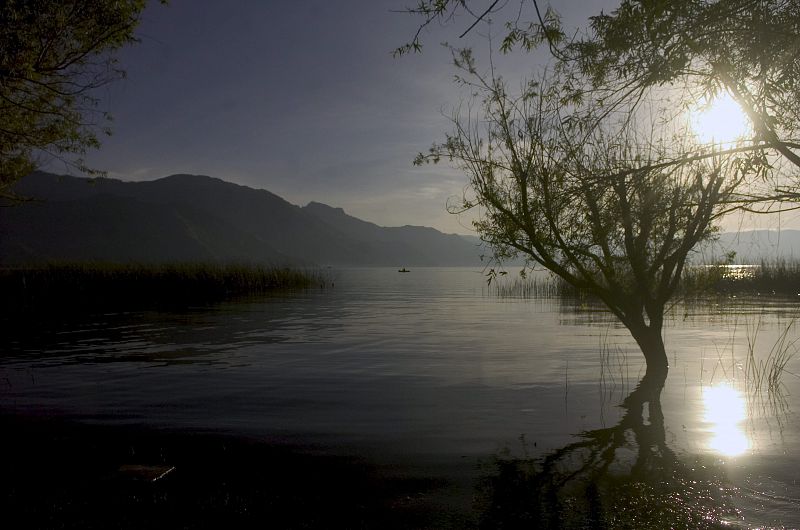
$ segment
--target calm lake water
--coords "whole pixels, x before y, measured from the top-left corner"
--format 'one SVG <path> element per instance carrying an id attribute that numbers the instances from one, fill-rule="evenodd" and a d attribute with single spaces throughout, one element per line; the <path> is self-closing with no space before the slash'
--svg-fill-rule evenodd
<path id="1" fill-rule="evenodd" d="M 494 457 L 515 465 L 537 459 L 551 486 L 574 468 L 569 480 L 603 480 L 624 492 L 625 476 L 638 484 L 661 473 L 685 488 L 668 496 L 678 509 L 698 510 L 734 527 L 800 527 L 800 377 L 800 355 L 789 359 L 776 390 L 769 393 L 750 368 L 769 365 L 770 354 L 795 352 L 800 301 L 734 297 L 673 306 L 664 334 L 672 367 L 659 399 L 650 400 L 633 413 L 619 406 L 645 373 L 642 358 L 629 336 L 606 311 L 585 302 L 552 298 L 497 297 L 478 268 L 430 268 L 399 275 L 396 269 L 327 270 L 332 286 L 300 293 L 175 312 L 115 313 L 31 324 L 27 327 L 8 326 L 0 341 L 0 406 L 7 414 L 53 414 L 101 424 L 129 424 L 230 433 L 360 455 L 399 472 L 439 474 L 465 484 L 485 474 Z M 472 494 L 463 488 L 450 500 L 467 504 Z"/>

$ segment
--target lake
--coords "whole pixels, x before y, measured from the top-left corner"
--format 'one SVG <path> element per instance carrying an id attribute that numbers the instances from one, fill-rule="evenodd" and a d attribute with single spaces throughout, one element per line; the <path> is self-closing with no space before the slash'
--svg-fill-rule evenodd
<path id="1" fill-rule="evenodd" d="M 671 368 L 665 385 L 643 400 L 634 390 L 644 373 L 643 357 L 627 333 L 608 312 L 588 301 L 555 297 L 498 296 L 480 269 L 459 268 L 393 269 L 326 269 L 327 287 L 176 312 L 145 311 L 47 319 L 22 325 L 4 322 L 0 368 L 0 406 L 6 415 L 53 416 L 90 424 L 230 434 L 332 454 L 357 455 L 392 474 L 442 476 L 447 484 L 428 500 L 432 505 L 471 511 L 489 527 L 504 517 L 543 517 L 569 524 L 569 512 L 595 514 L 596 506 L 614 506 L 626 522 L 626 509 L 639 510 L 626 487 L 650 488 L 646 503 L 670 515 L 689 510 L 705 521 L 737 527 L 800 527 L 800 423 L 800 356 L 790 357 L 768 392 L 769 366 L 779 353 L 793 354 L 800 330 L 794 322 L 800 308 L 797 301 L 762 297 L 717 299 L 674 304 L 664 329 Z M 525 478 L 526 495 L 537 508 L 512 500 L 507 474 Z M 580 501 L 547 501 L 554 492 Z"/>

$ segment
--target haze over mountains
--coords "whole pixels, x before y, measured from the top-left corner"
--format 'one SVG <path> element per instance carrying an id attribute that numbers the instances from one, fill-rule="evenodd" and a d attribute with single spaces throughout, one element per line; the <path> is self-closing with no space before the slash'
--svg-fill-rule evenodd
<path id="1" fill-rule="evenodd" d="M 442 233 L 432 228 L 415 226 L 383 227 L 347 215 L 342 209 L 315 202 L 299 207 L 268 191 L 237 185 L 212 177 L 192 175 L 174 175 L 153 181 L 131 182 L 103 178 L 94 180 L 37 172 L 22 180 L 16 189 L 19 194 L 37 199 L 12 207 L 0 208 L 0 261 L 7 263 L 86 260 L 128 262 L 220 261 L 225 262 L 265 262 L 283 264 L 334 266 L 437 266 L 480 265 L 481 250 L 477 239 Z"/>
<path id="2" fill-rule="evenodd" d="M 727 252 L 731 251 L 735 252 L 735 262 L 757 264 L 760 260 L 772 261 L 782 259 L 791 261 L 800 260 L 800 230 L 754 230 L 748 231 L 721 233 L 716 241 L 700 245 L 696 252 L 691 258 L 694 263 L 712 263 L 724 260 Z"/>
<path id="3" fill-rule="evenodd" d="M 0 209 L 0 263 L 10 264 L 64 261 L 163 262 L 251 262 L 316 266 L 482 266 L 480 254 L 488 253 L 476 237 L 444 234 L 432 228 L 416 226 L 384 227 L 347 215 L 344 211 L 315 201 L 301 208 L 268 191 L 241 186 L 212 177 L 192 175 L 175 175 L 147 182 L 128 182 L 112 179 L 88 179 L 37 172 L 20 181 L 17 192 L 37 200 Z M 691 258 L 696 263 L 723 259 L 727 250 L 735 250 L 738 262 L 756 262 L 763 258 L 800 258 L 800 230 L 779 231 L 757 231 L 721 234 L 716 243 L 703 245 Z"/>

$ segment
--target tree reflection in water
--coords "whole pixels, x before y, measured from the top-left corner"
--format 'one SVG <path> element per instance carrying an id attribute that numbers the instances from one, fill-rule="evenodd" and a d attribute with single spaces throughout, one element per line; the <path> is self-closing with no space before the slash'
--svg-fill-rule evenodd
<path id="1" fill-rule="evenodd" d="M 583 432 L 577 441 L 539 458 L 525 456 L 521 458 L 497 457 L 491 476 L 484 478 L 478 497 L 482 528 L 709 528 L 725 527 L 742 518 L 731 502 L 731 489 L 726 487 L 722 470 L 701 461 L 681 461 L 667 444 L 660 398 L 667 372 L 648 372 L 621 405 L 625 412 L 616 426 Z"/>

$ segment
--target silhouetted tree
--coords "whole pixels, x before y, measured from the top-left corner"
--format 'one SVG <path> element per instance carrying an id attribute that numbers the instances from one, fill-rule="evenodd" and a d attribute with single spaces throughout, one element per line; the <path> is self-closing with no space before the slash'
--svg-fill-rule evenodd
<path id="1" fill-rule="evenodd" d="M 478 207 L 481 216 L 475 227 L 501 258 L 519 253 L 602 300 L 627 327 L 644 352 L 649 368 L 667 369 L 667 360 L 661 336 L 664 310 L 678 284 L 688 254 L 697 243 L 712 236 L 716 219 L 738 206 L 790 197 L 794 193 L 774 186 L 767 192 L 756 188 L 770 175 L 777 176 L 781 160 L 798 169 L 800 161 L 795 152 L 800 104 L 800 12 L 797 1 L 722 0 L 714 2 L 624 0 L 612 14 L 594 16 L 586 33 L 568 40 L 556 12 L 542 11 L 534 0 L 531 21 L 524 22 L 525 3 L 515 9 L 499 47 L 503 51 L 549 46 L 554 63 L 514 96 L 492 66 L 481 74 L 469 50 L 454 50 L 455 63 L 466 75 L 458 79 L 481 99 L 480 109 L 456 113 L 454 132 L 416 161 L 437 161 L 444 155 L 469 175 L 473 195 L 466 197 L 464 208 Z M 699 143 L 688 128 L 686 109 L 720 90 L 728 91 L 743 107 L 754 124 L 754 137 L 727 145 Z M 420 29 L 410 43 L 398 49 L 397 54 L 420 50 L 420 31 L 432 21 L 447 21 L 460 12 L 470 12 L 476 23 L 507 7 L 509 2 L 472 2 L 468 0 L 422 0 L 408 11 L 424 17 Z"/>
<path id="2" fill-rule="evenodd" d="M 694 1 L 622 0 L 615 11 L 591 15 L 586 31 L 571 33 L 563 27 L 558 13 L 550 8 L 542 9 L 539 1 L 502 2 L 483 0 L 419 0 L 408 12 L 422 17 L 422 23 L 411 41 L 395 51 L 396 55 L 421 50 L 421 33 L 432 21 L 464 20 L 454 15 L 469 14 L 475 19 L 462 34 L 468 33 L 480 20 L 498 17 L 505 21 L 505 33 L 498 46 L 504 53 L 515 49 L 530 51 L 546 44 L 556 60 L 572 69 L 573 75 L 582 77 L 573 86 L 573 96 L 590 98 L 610 112 L 619 108 L 626 112 L 647 101 L 652 89 L 670 87 L 673 107 L 682 109 L 721 91 L 730 93 L 748 116 L 754 127 L 753 143 L 764 148 L 751 154 L 750 160 L 763 176 L 780 168 L 779 161 L 788 162 L 789 180 L 775 180 L 773 189 L 761 194 L 767 199 L 799 198 L 800 180 L 800 0 L 738 0 Z M 698 144 L 694 151 L 700 153 L 708 147 Z"/>
<path id="3" fill-rule="evenodd" d="M 748 116 L 754 127 L 754 141 L 763 144 L 766 152 L 776 152 L 792 165 L 795 175 L 800 167 L 798 136 L 800 132 L 800 3 L 796 0 L 722 0 L 714 2 L 624 0 L 614 12 L 592 17 L 589 36 L 563 46 L 566 59 L 578 62 L 582 71 L 589 75 L 595 87 L 614 92 L 620 98 L 631 98 L 626 92 L 640 93 L 653 86 L 676 85 L 685 89 L 680 97 L 689 104 L 701 94 L 713 94 L 721 90 L 729 92 Z"/>
<path id="4" fill-rule="evenodd" d="M 417 159 L 418 163 L 446 158 L 468 175 L 471 186 L 461 207 L 480 211 L 474 226 L 500 259 L 520 254 L 552 271 L 570 284 L 599 298 L 627 327 L 643 351 L 649 370 L 666 371 L 668 364 L 661 333 L 665 307 L 676 290 L 688 254 L 696 244 L 714 234 L 713 221 L 744 199 L 736 191 L 750 175 L 748 163 L 732 154 L 709 153 L 687 156 L 694 142 L 679 128 L 675 134 L 660 131 L 655 123 L 648 130 L 643 120 L 633 120 L 629 112 L 617 121 L 602 116 L 604 108 L 570 99 L 569 74 L 548 71 L 540 81 L 527 83 L 520 94 L 513 97 L 500 77 L 480 75 L 468 50 L 455 53 L 456 64 L 466 74 L 461 80 L 480 96 L 480 107 L 455 114 L 453 134 Z"/>
<path id="5" fill-rule="evenodd" d="M 146 0 L 5 0 L 0 7 L 0 197 L 9 197 L 12 184 L 35 169 L 37 153 L 45 152 L 88 171 L 82 159 L 88 149 L 99 147 L 98 132 L 107 133 L 107 115 L 97 110 L 98 99 L 95 89 L 122 76 L 112 53 L 135 38 L 133 33 Z"/>

